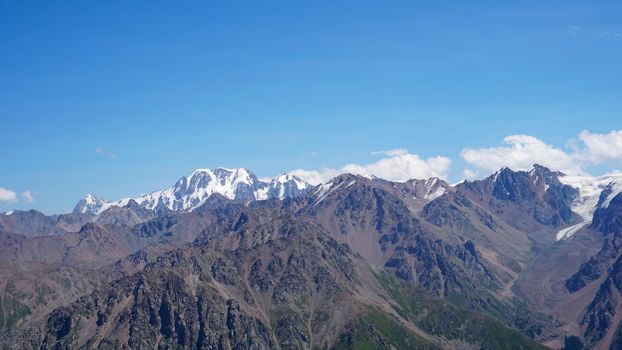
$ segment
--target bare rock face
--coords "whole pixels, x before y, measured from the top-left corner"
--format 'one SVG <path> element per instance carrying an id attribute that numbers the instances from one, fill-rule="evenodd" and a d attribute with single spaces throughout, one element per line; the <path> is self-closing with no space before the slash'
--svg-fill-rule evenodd
<path id="1" fill-rule="evenodd" d="M 347 247 L 336 242 L 315 226 L 289 217 L 264 223 L 243 224 L 233 236 L 238 240 L 237 248 L 232 250 L 209 249 L 209 242 L 170 252 L 148 263 L 142 272 L 121 279 L 90 295 L 81 298 L 69 306 L 55 310 L 37 328 L 41 348 L 106 347 L 152 348 L 157 347 L 271 349 L 277 347 L 306 348 L 326 341 L 325 333 L 333 322 L 341 322 L 341 316 L 331 304 L 351 302 L 358 276 L 355 260 L 360 262 Z"/>
<path id="2" fill-rule="evenodd" d="M 473 241 L 446 241 L 435 236 L 432 229 L 417 217 L 399 195 L 387 188 L 381 183 L 359 177 L 345 176 L 336 179 L 328 193 L 320 196 L 308 210 L 308 215 L 315 218 L 319 224 L 333 232 L 337 229 L 339 234 L 334 235 L 335 239 L 351 242 L 354 250 L 375 260 L 401 279 L 418 285 L 433 293 L 445 296 L 456 291 L 460 293 L 471 288 L 494 288 L 498 277 L 477 252 Z M 462 214 L 450 210 L 451 206 L 445 205 L 445 198 L 455 196 L 454 194 L 447 194 L 432 201 L 423 208 L 422 216 L 439 225 L 450 220 L 454 223 L 462 219 L 463 225 L 469 225 L 468 220 L 456 217 Z M 360 241 L 368 241 L 364 246 Z M 362 234 L 366 237 L 356 237 Z"/>
<path id="3" fill-rule="evenodd" d="M 610 202 L 608 206 L 604 208 L 601 207 L 596 210 L 593 217 L 592 227 L 607 235 L 613 234 L 622 235 L 622 194 L 617 194 Z"/>
<path id="4" fill-rule="evenodd" d="M 616 290 L 619 291 L 619 287 L 615 285 L 612 279 L 607 279 L 600 287 L 598 292 L 593 300 L 590 304 L 582 322 L 586 325 L 585 338 L 588 344 L 593 344 L 602 339 L 613 325 L 613 321 L 617 311 L 620 298 L 615 296 Z"/>
<path id="5" fill-rule="evenodd" d="M 331 347 L 345 339 L 357 343 L 371 334 L 373 344 L 388 348 L 410 344 L 432 349 L 442 340 L 421 337 L 416 325 L 396 314 L 383 284 L 364 259 L 344 243 L 333 238 L 333 234 L 305 216 L 293 216 L 285 210 L 269 206 L 252 209 L 234 202 L 215 200 L 195 214 L 210 222 L 193 243 L 158 254 L 135 254 L 132 259 L 139 258 L 145 266 L 136 273 L 115 279 L 67 305 L 55 309 L 21 329 L 5 335 L 4 342 L 10 348 L 40 348 L 44 349 L 87 348 L 117 349 L 122 348 L 254 349 Z M 395 248 L 393 254 L 409 256 L 404 266 L 417 275 L 417 279 L 402 278 L 404 285 L 432 290 L 436 286 L 462 286 L 464 273 L 488 273 L 472 241 L 453 247 L 425 235 L 422 225 L 400 208 L 399 201 L 390 204 L 385 197 L 375 219 L 379 232 L 392 232 L 399 244 L 409 243 L 408 248 Z M 79 233 L 84 238 L 106 239 L 110 230 L 96 224 L 88 224 Z M 404 339 L 392 337 L 380 322 L 389 322 L 403 333 Z M 373 332 L 360 332 L 360 320 L 367 320 Z M 537 345 L 515 331 L 508 328 L 527 344 Z M 438 277 L 425 277 L 430 265 Z M 395 211 L 399 219 L 390 214 Z"/>
<path id="6" fill-rule="evenodd" d="M 582 334 L 565 334 L 568 319 L 555 319 L 559 314 L 521 299 L 517 286 L 535 259 L 567 243 L 554 241 L 556 231 L 578 222 L 578 216 L 571 210 L 578 191 L 559 182 L 560 174 L 536 165 L 531 172 L 503 170 L 483 180 L 452 186 L 438 179 L 412 180 L 401 183 L 345 174 L 317 187 L 308 187 L 295 177 L 282 176 L 267 184 L 242 169 L 219 169 L 197 172 L 180 180 L 174 188 L 113 205 L 91 197 L 71 214 L 49 217 L 33 211 L 0 216 L 0 349 L 71 349 L 76 348 L 125 349 L 286 349 L 363 348 L 396 349 L 543 348 L 538 342 L 549 344 L 615 345 L 622 342 L 620 318 L 622 276 L 619 217 L 622 199 L 619 195 L 596 212 L 590 230 L 604 237 L 603 249 L 571 276 L 561 278 L 562 298 L 594 289 L 576 326 Z"/>
<path id="7" fill-rule="evenodd" d="M 542 166 L 535 165 L 531 172 L 519 171 L 514 171 L 508 168 L 504 168 L 482 181 L 466 182 L 459 185 L 459 190 L 497 215 L 516 228 L 527 231 L 538 230 L 542 225 L 555 228 L 578 222 L 580 217 L 571 210 L 572 201 L 580 194 L 578 190 L 560 182 L 558 177 L 563 174 L 553 172 Z"/>
<path id="8" fill-rule="evenodd" d="M 566 287 L 570 293 L 575 293 L 589 285 L 601 281 L 596 294 L 587 306 L 581 323 L 585 328 L 584 336 L 585 344 L 591 346 L 596 344 L 609 335 L 612 339 L 612 348 L 620 343 L 620 328 L 622 324 L 616 321 L 616 315 L 622 314 L 622 194 L 618 194 L 611 201 L 607 207 L 597 209 L 593 217 L 592 227 L 602 233 L 605 237 L 601 250 L 588 261 L 581 266 L 579 270 L 566 281 Z"/>
<path id="9" fill-rule="evenodd" d="M 608 207 L 596 209 L 592 223 L 592 227 L 602 233 L 606 237 L 599 253 L 594 256 L 579 269 L 571 278 L 567 280 L 566 285 L 570 292 L 576 292 L 591 282 L 610 272 L 616 274 L 615 263 L 616 259 L 620 257 L 622 253 L 622 194 L 618 194 L 612 200 Z"/>
<path id="10" fill-rule="evenodd" d="M 607 273 L 612 260 L 619 256 L 620 252 L 620 244 L 622 243 L 619 239 L 611 238 L 604 241 L 601 250 L 588 261 L 582 265 L 579 270 L 566 281 L 566 287 L 569 292 L 573 293 L 581 289 L 590 283 L 598 279 L 602 276 Z"/>

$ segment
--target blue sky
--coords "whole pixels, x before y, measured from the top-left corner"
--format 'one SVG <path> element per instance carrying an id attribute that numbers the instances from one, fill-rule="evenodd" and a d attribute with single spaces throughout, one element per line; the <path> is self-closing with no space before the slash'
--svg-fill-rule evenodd
<path id="1" fill-rule="evenodd" d="M 461 180 L 467 167 L 481 176 L 489 165 L 461 157 L 462 150 L 501 147 L 504 137 L 523 133 L 569 153 L 568 142 L 585 129 L 593 135 L 604 135 L 622 128 L 622 4 L 618 1 L 524 1 L 501 5 L 497 2 L 346 1 L 342 2 L 242 1 L 161 2 L 157 1 L 0 1 L 0 109 L 2 162 L 0 172 L 0 188 L 16 193 L 16 200 L 0 201 L 0 210 L 32 207 L 48 213 L 68 211 L 86 192 L 116 199 L 170 186 L 179 178 L 198 167 L 246 167 L 260 176 L 272 176 L 295 169 L 340 169 L 346 164 L 369 164 L 389 156 L 370 152 L 403 148 L 424 160 L 436 156 L 448 157 L 452 165 L 445 171 L 448 181 Z M 592 173 L 622 168 L 616 154 L 585 165 Z M 31 204 L 20 195 L 27 190 L 34 196 Z"/>

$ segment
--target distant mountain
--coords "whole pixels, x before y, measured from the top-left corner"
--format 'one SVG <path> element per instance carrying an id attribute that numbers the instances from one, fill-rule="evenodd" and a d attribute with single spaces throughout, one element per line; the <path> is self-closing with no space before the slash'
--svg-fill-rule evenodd
<path id="1" fill-rule="evenodd" d="M 537 165 L 525 172 L 504 168 L 483 179 L 451 185 L 439 178 L 395 182 L 345 173 L 315 187 L 290 174 L 263 182 L 247 169 L 200 169 L 179 180 L 173 187 L 142 196 L 113 202 L 90 195 L 81 200 L 72 213 L 48 216 L 34 210 L 0 213 L 0 349 L 131 348 L 300 349 L 544 349 L 618 349 L 622 342 L 622 175 L 571 176 Z"/>
<path id="2" fill-rule="evenodd" d="M 214 169 L 198 169 L 188 176 L 182 177 L 173 187 L 135 198 L 127 198 L 112 202 L 89 194 L 76 205 L 74 213 L 97 215 L 112 207 L 125 207 L 132 200 L 142 207 L 159 212 L 166 211 L 183 212 L 190 211 L 198 207 L 211 195 L 216 193 L 230 199 L 246 203 L 255 200 L 263 200 L 273 198 L 284 199 L 299 196 L 309 191 L 313 186 L 293 175 L 285 174 L 269 181 L 263 181 L 259 179 L 251 172 L 243 168 L 235 169 L 218 168 Z"/>
<path id="3" fill-rule="evenodd" d="M 37 210 L 31 209 L 32 210 L 25 211 L 17 210 L 0 214 L 0 232 L 9 232 L 22 234 L 27 236 L 60 235 L 66 232 L 58 226 L 55 218 L 47 216 Z"/>
<path id="4" fill-rule="evenodd" d="M 83 214 L 92 214 L 90 215 L 98 214 L 102 208 L 110 203 L 108 200 L 101 198 L 88 194 L 82 199 L 77 203 L 72 213 Z"/>

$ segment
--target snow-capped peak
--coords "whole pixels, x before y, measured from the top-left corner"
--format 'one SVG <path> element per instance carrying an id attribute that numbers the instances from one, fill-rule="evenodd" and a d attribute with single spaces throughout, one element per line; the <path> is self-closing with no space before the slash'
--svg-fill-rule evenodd
<path id="1" fill-rule="evenodd" d="M 74 211 L 85 213 L 98 214 L 113 206 L 127 206 L 130 200 L 132 199 L 139 205 L 150 210 L 169 210 L 179 212 L 191 211 L 205 202 L 208 197 L 215 193 L 219 194 L 227 198 L 247 203 L 254 200 L 263 200 L 271 198 L 283 199 L 301 195 L 311 188 L 309 184 L 293 175 L 282 175 L 268 182 L 260 180 L 251 172 L 244 168 L 233 169 L 227 168 L 217 168 L 213 169 L 197 169 L 190 174 L 179 179 L 173 187 L 134 198 L 125 198 L 119 201 L 111 202 L 89 195 L 79 202 Z"/>
<path id="2" fill-rule="evenodd" d="M 291 197 L 296 197 L 307 191 L 312 186 L 293 174 L 283 174 L 278 176 L 267 183 L 261 182 L 268 185 L 260 186 L 256 192 L 256 199 L 261 199 L 276 198 L 283 199 Z"/>
<path id="3" fill-rule="evenodd" d="M 283 185 L 285 184 L 289 184 L 300 190 L 305 190 L 311 187 L 311 185 L 306 182 L 298 177 L 294 175 L 290 174 L 284 174 L 279 176 L 275 179 L 273 181 L 274 184 L 272 186 L 276 187 L 278 183 L 279 184 Z"/>
<path id="4" fill-rule="evenodd" d="M 73 211 L 74 213 L 93 214 L 97 214 L 103 206 L 104 206 L 110 202 L 104 198 L 100 198 L 90 194 L 87 194 L 83 199 L 78 202 Z"/>

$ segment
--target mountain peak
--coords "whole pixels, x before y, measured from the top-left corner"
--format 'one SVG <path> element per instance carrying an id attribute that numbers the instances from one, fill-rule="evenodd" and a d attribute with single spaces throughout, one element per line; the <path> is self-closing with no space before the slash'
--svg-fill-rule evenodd
<path id="1" fill-rule="evenodd" d="M 107 199 L 98 197 L 91 194 L 87 194 L 86 196 L 77 203 L 72 213 L 93 214 L 98 213 L 100 209 L 104 206 L 110 202 Z"/>
<path id="2" fill-rule="evenodd" d="M 245 168 L 229 168 L 219 167 L 214 169 L 202 168 L 194 170 L 190 175 L 180 178 L 173 187 L 153 192 L 149 194 L 133 198 L 127 198 L 113 202 L 108 201 L 89 194 L 77 204 L 74 213 L 84 213 L 97 215 L 113 206 L 119 206 L 138 205 L 147 209 L 158 211 L 171 211 L 182 212 L 191 211 L 201 205 L 213 194 L 218 194 L 228 199 L 246 203 L 256 200 L 263 200 L 273 198 L 282 199 L 299 196 L 310 190 L 312 186 L 296 176 L 289 174 L 283 174 L 269 181 L 262 181 L 253 173 Z"/>

